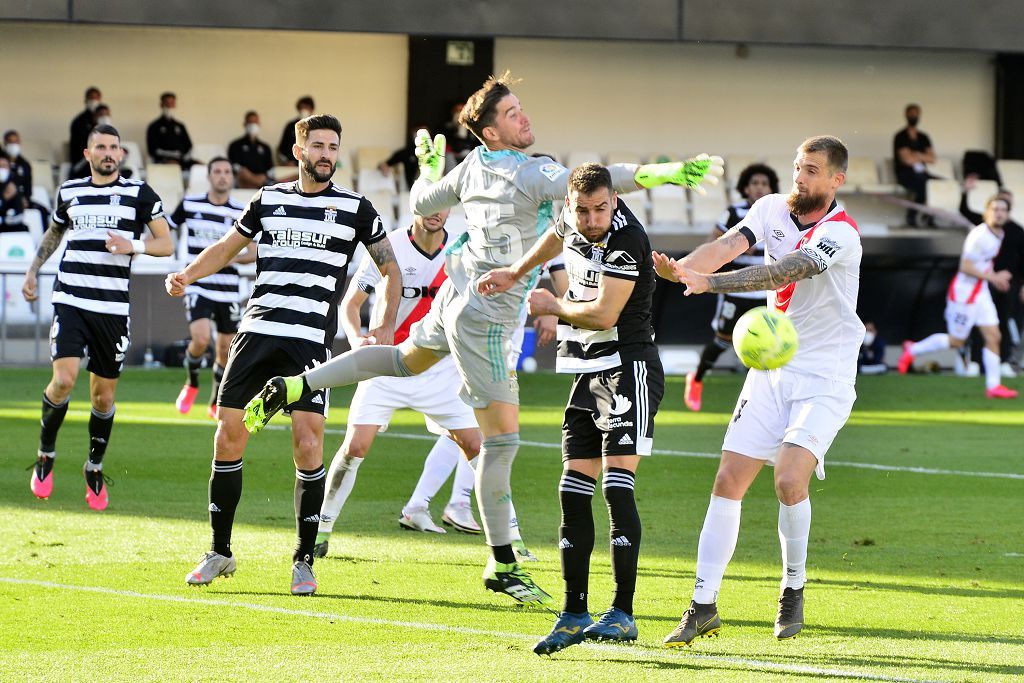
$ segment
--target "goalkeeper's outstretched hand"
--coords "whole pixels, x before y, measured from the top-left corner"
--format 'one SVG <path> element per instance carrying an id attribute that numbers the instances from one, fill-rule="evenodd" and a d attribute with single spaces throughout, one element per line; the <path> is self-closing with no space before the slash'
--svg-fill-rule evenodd
<path id="1" fill-rule="evenodd" d="M 707 194 L 703 184 L 717 184 L 724 171 L 724 163 L 721 157 L 702 154 L 683 162 L 677 162 L 650 164 L 641 165 L 638 169 L 635 178 L 637 185 L 644 188 L 649 188 L 665 184 L 681 185 L 692 189 L 700 194 Z"/>
<path id="2" fill-rule="evenodd" d="M 415 147 L 415 154 L 418 160 L 420 175 L 431 182 L 438 182 L 444 174 L 445 164 L 446 140 L 444 134 L 438 134 L 431 140 L 428 131 L 424 129 L 419 129 L 414 137 Z"/>

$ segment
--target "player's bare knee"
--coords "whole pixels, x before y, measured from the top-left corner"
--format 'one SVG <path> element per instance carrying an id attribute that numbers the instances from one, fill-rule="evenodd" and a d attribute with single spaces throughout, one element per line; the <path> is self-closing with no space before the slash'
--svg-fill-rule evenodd
<path id="1" fill-rule="evenodd" d="M 777 496 L 780 502 L 786 505 L 793 505 L 800 502 L 808 497 L 808 481 L 801 474 L 792 472 L 782 471 L 776 471 L 775 476 L 775 487 Z"/>
<path id="2" fill-rule="evenodd" d="M 93 392 L 91 398 L 91 405 L 96 411 L 105 414 L 110 412 L 114 405 L 114 391 L 99 391 L 97 392 Z"/>
<path id="3" fill-rule="evenodd" d="M 739 476 L 729 468 L 725 467 L 721 467 L 718 471 L 715 478 L 713 486 L 713 494 L 717 496 L 737 500 L 742 499 L 746 491 L 746 486 Z"/>
<path id="4" fill-rule="evenodd" d="M 55 371 L 47 391 L 47 395 L 53 400 L 57 402 L 61 402 L 72 392 L 76 379 L 76 375 L 69 372 L 61 371 Z"/>
<path id="5" fill-rule="evenodd" d="M 464 433 L 454 434 L 451 435 L 452 440 L 455 441 L 467 458 L 471 460 L 478 456 L 482 445 L 482 435 L 478 431 L 468 434 Z"/>
<path id="6" fill-rule="evenodd" d="M 214 460 L 235 460 L 242 457 L 248 440 L 248 434 L 241 420 L 227 420 L 221 419 L 218 423 L 214 444 Z"/>
<path id="7" fill-rule="evenodd" d="M 362 439 L 354 439 L 344 443 L 340 451 L 343 456 L 358 458 L 365 458 L 369 451 L 370 442 Z"/>

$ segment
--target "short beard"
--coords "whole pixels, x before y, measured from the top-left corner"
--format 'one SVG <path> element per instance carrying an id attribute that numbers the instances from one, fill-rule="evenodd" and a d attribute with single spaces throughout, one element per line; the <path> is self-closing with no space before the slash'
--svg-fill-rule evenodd
<path id="1" fill-rule="evenodd" d="M 303 153 L 302 165 L 305 172 L 317 183 L 325 183 L 331 180 L 333 173 L 333 168 L 325 174 L 318 174 L 315 164 L 311 163 L 307 156 Z"/>
<path id="2" fill-rule="evenodd" d="M 96 163 L 90 162 L 90 169 L 92 173 L 102 176 L 108 176 L 116 174 L 118 171 L 118 164 L 112 161 L 113 167 L 109 172 L 104 171 L 102 167 L 103 161 Z"/>
<path id="3" fill-rule="evenodd" d="M 794 188 L 787 198 L 787 205 L 793 215 L 800 216 L 810 214 L 822 209 L 827 208 L 827 195 L 823 194 L 814 195 L 810 194 L 802 195 Z"/>

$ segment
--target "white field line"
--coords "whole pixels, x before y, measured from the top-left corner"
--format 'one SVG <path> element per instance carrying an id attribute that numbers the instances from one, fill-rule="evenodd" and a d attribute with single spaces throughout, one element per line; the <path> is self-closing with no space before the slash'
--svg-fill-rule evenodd
<path id="1" fill-rule="evenodd" d="M 1003 472 L 967 471 L 920 467 L 916 466 L 900 466 L 858 462 L 826 460 L 827 467 L 844 467 L 882 471 L 900 472 L 916 474 L 1024 480 L 1024 474 Z M 117 421 L 138 424 L 148 423 L 205 427 L 211 428 L 216 425 L 211 421 L 199 421 L 181 418 L 141 417 L 119 416 Z M 665 449 L 653 449 L 654 454 L 666 456 L 707 459 L 720 459 L 720 453 L 700 452 Z M 437 436 L 432 434 L 395 432 L 389 430 L 377 436 L 413 440 L 436 441 Z M 562 446 L 558 443 L 523 440 L 520 444 L 535 447 L 560 450 Z M 281 424 L 269 425 L 264 429 L 276 431 L 286 430 L 291 427 Z M 327 428 L 325 434 L 344 435 L 346 430 Z M 85 411 L 68 411 L 70 415 L 88 416 Z"/>
<path id="2" fill-rule="evenodd" d="M 173 595 L 145 593 L 135 591 L 94 586 L 84 586 L 0 576 L 0 583 L 51 589 L 127 597 L 151 601 L 176 603 L 200 606 L 223 607 L 359 624 L 450 633 L 534 642 L 536 635 L 480 629 L 436 623 L 392 620 L 309 610 L 290 609 L 267 605 L 219 599 L 186 597 Z M 894 677 L 851 670 L 835 669 L 746 658 L 714 655 L 688 651 L 684 657 L 699 659 L 752 668 L 835 677 L 903 683 L 932 683 L 921 679 Z M 643 645 L 617 645 L 584 643 L 586 647 L 627 655 L 642 661 L 653 649 L 660 657 L 677 658 L 671 651 L 651 648 Z"/>

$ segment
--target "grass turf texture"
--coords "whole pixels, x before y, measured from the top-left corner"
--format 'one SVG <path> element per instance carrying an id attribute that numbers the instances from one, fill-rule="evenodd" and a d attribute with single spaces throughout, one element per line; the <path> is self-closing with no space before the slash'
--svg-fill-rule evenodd
<path id="1" fill-rule="evenodd" d="M 712 457 L 655 455 L 640 466 L 637 493 L 644 529 L 636 608 L 641 638 L 636 646 L 577 646 L 546 660 L 531 654 L 532 643 L 550 629 L 553 617 L 483 590 L 479 577 L 487 554 L 481 537 L 401 533 L 395 520 L 419 473 L 430 441 L 395 437 L 400 433 L 425 435 L 419 415 L 400 412 L 387 435 L 378 438 L 331 540 L 331 556 L 315 563 L 321 591 L 311 599 L 288 596 L 294 528 L 289 432 L 279 429 L 254 437 L 246 454 L 245 481 L 233 542 L 239 571 L 203 590 L 186 588 L 183 578 L 209 545 L 206 494 L 213 430 L 200 403 L 184 418 L 173 409 L 183 371 L 130 369 L 121 382 L 106 471 L 113 479 L 110 508 L 102 514 L 86 509 L 81 468 L 87 446 L 87 377 L 81 377 L 58 442 L 54 496 L 36 501 L 27 487 L 39 431 L 39 397 L 49 371 L 4 368 L 2 375 L 0 475 L 0 680 L 284 680 L 307 674 L 326 680 L 580 680 L 677 679 L 691 674 L 715 681 L 819 679 L 1008 680 L 1024 675 L 1024 479 L 860 469 L 829 464 L 826 481 L 813 481 L 805 631 L 795 640 L 778 642 L 771 635 L 780 575 L 776 501 L 769 472 L 762 473 L 745 501 L 740 539 L 718 603 L 725 624 L 720 638 L 699 640 L 693 650 L 661 650 L 660 643 L 690 599 L 697 542 L 717 461 Z M 857 410 L 829 453 L 830 461 L 1024 475 L 1021 403 L 985 401 L 980 379 L 884 376 L 860 378 Z M 523 446 L 514 467 L 514 495 L 525 539 L 542 561 L 529 567 L 540 584 L 560 599 L 561 587 L 557 548 L 559 452 L 550 446 Z M 710 454 L 717 452 L 740 384 L 739 376 L 710 376 L 705 385 L 705 411 L 695 414 L 681 409 L 682 379 L 671 377 L 657 423 L 656 448 Z M 523 440 L 557 444 L 568 377 L 523 375 Z M 592 564 L 591 610 L 605 609 L 612 595 L 605 512 L 599 496 L 594 502 L 598 539 Z M 325 450 L 329 457 L 339 444 L 351 390 L 335 390 Z M 433 502 L 435 520 L 448 497 L 447 485 Z"/>

